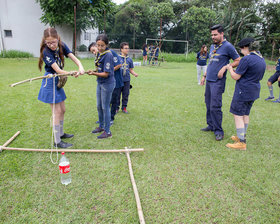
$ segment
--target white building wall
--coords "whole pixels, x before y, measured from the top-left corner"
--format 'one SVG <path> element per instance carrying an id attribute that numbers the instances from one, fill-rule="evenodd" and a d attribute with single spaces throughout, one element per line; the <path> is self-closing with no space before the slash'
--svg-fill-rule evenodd
<path id="1" fill-rule="evenodd" d="M 43 36 L 43 32 L 48 26 L 41 23 L 40 18 L 42 15 L 42 10 L 40 9 L 40 5 L 33 0 L 0 0 L 0 50 L 17 50 L 24 51 L 32 53 L 35 57 L 39 56 L 40 43 Z M 71 27 L 60 27 L 56 27 L 56 28 L 63 41 L 72 49 L 73 37 L 73 32 Z M 12 37 L 5 37 L 4 30 L 12 30 Z"/>
<path id="2" fill-rule="evenodd" d="M 79 46 L 82 45 L 84 45 L 88 47 L 91 44 L 89 43 L 95 42 L 98 35 L 99 34 L 98 29 L 88 29 L 85 31 L 81 31 L 80 36 Z"/>

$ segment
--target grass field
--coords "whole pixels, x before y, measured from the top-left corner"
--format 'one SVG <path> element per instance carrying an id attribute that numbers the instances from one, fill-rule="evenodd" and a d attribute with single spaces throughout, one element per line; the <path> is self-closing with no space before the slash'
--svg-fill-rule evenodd
<path id="1" fill-rule="evenodd" d="M 223 102 L 225 139 L 219 143 L 215 141 L 213 133 L 203 133 L 199 130 L 206 126 L 205 118 L 204 87 L 197 85 L 195 63 L 164 63 L 159 67 L 135 67 L 140 76 L 132 79 L 132 86 L 128 108 L 129 114 L 118 113 L 112 129 L 113 139 L 98 140 L 91 132 L 96 125 L 97 116 L 95 90 L 96 82 L 94 77 L 84 76 L 77 79 L 70 77 L 65 88 L 67 96 L 65 126 L 66 132 L 75 134 L 74 140 L 68 141 L 74 144 L 74 148 L 89 149 L 120 149 L 126 147 L 136 148 L 143 147 L 145 151 L 131 154 L 133 170 L 141 200 L 146 223 L 280 223 L 280 186 L 279 111 L 280 105 L 263 101 L 268 95 L 266 81 L 273 72 L 267 72 L 262 82 L 261 98 L 256 101 L 250 115 L 251 120 L 247 135 L 247 151 L 243 152 L 230 150 L 225 147 L 231 135 L 235 133 L 234 121 L 229 109 L 235 82 L 228 76 Z M 0 223 L 138 223 L 137 211 L 125 154 L 67 154 L 71 165 L 72 183 L 66 187 L 60 183 L 58 165 L 53 165 L 50 160 L 50 153 L 39 153 L 4 151 L 0 154 Z M 4 144 L 17 130 L 22 132 L 10 146 L 29 148 L 51 148 L 50 107 L 38 101 L 37 97 L 41 82 L 36 81 L 11 88 L 8 84 L 44 74 L 37 71 L 37 59 L 0 59 L 0 144 Z M 82 60 L 85 69 L 93 68 L 93 62 L 89 60 Z M 75 70 L 73 63 L 67 60 L 65 70 Z M 279 95 L 279 89 L 274 85 L 275 96 Z"/>

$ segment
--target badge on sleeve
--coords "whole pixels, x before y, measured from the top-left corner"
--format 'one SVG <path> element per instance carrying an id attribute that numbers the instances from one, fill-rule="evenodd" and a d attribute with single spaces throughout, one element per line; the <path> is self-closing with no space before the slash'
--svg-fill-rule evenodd
<path id="1" fill-rule="evenodd" d="M 106 63 L 106 69 L 108 69 L 109 71 L 110 67 L 110 63 Z"/>
<path id="2" fill-rule="evenodd" d="M 51 63 L 51 61 L 50 57 L 46 56 L 46 59 L 48 63 Z"/>

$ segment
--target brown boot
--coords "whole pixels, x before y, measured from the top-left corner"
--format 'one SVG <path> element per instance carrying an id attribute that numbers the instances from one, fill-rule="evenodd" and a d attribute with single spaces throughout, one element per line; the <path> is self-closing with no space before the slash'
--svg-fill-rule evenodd
<path id="1" fill-rule="evenodd" d="M 228 143 L 227 145 L 226 143 L 226 147 L 239 150 L 245 151 L 246 149 L 246 143 L 244 142 L 237 141 L 239 142 L 236 142 L 232 144 Z"/>
<path id="2" fill-rule="evenodd" d="M 231 136 L 231 140 L 233 140 L 235 142 L 239 142 L 241 140 L 236 136 Z"/>

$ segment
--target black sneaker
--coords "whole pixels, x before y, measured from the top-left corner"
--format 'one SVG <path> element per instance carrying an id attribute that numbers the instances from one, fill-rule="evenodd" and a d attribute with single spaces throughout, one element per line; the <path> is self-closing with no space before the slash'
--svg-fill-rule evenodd
<path id="1" fill-rule="evenodd" d="M 223 140 L 224 136 L 220 134 L 216 134 L 218 135 L 215 135 L 216 141 L 220 141 Z"/>
<path id="2" fill-rule="evenodd" d="M 65 133 L 59 138 L 63 139 L 67 138 L 71 138 L 75 136 L 72 134 L 67 134 Z"/>
<path id="3" fill-rule="evenodd" d="M 274 96 L 269 96 L 269 97 L 264 100 L 266 101 L 274 99 Z"/>
<path id="4" fill-rule="evenodd" d="M 112 137 L 112 133 L 111 132 L 107 133 L 104 131 L 101 135 L 96 138 L 100 139 L 111 138 Z"/>
<path id="5" fill-rule="evenodd" d="M 58 148 L 68 148 L 74 145 L 69 143 L 67 143 L 62 141 L 58 143 L 59 144 L 54 143 L 54 146 Z"/>
<path id="6" fill-rule="evenodd" d="M 98 133 L 103 132 L 105 130 L 102 128 L 98 127 L 91 132 L 95 134 Z"/>
<path id="7" fill-rule="evenodd" d="M 212 128 L 209 126 L 205 127 L 207 128 L 202 128 L 201 131 L 208 132 L 208 131 L 212 131 Z"/>

